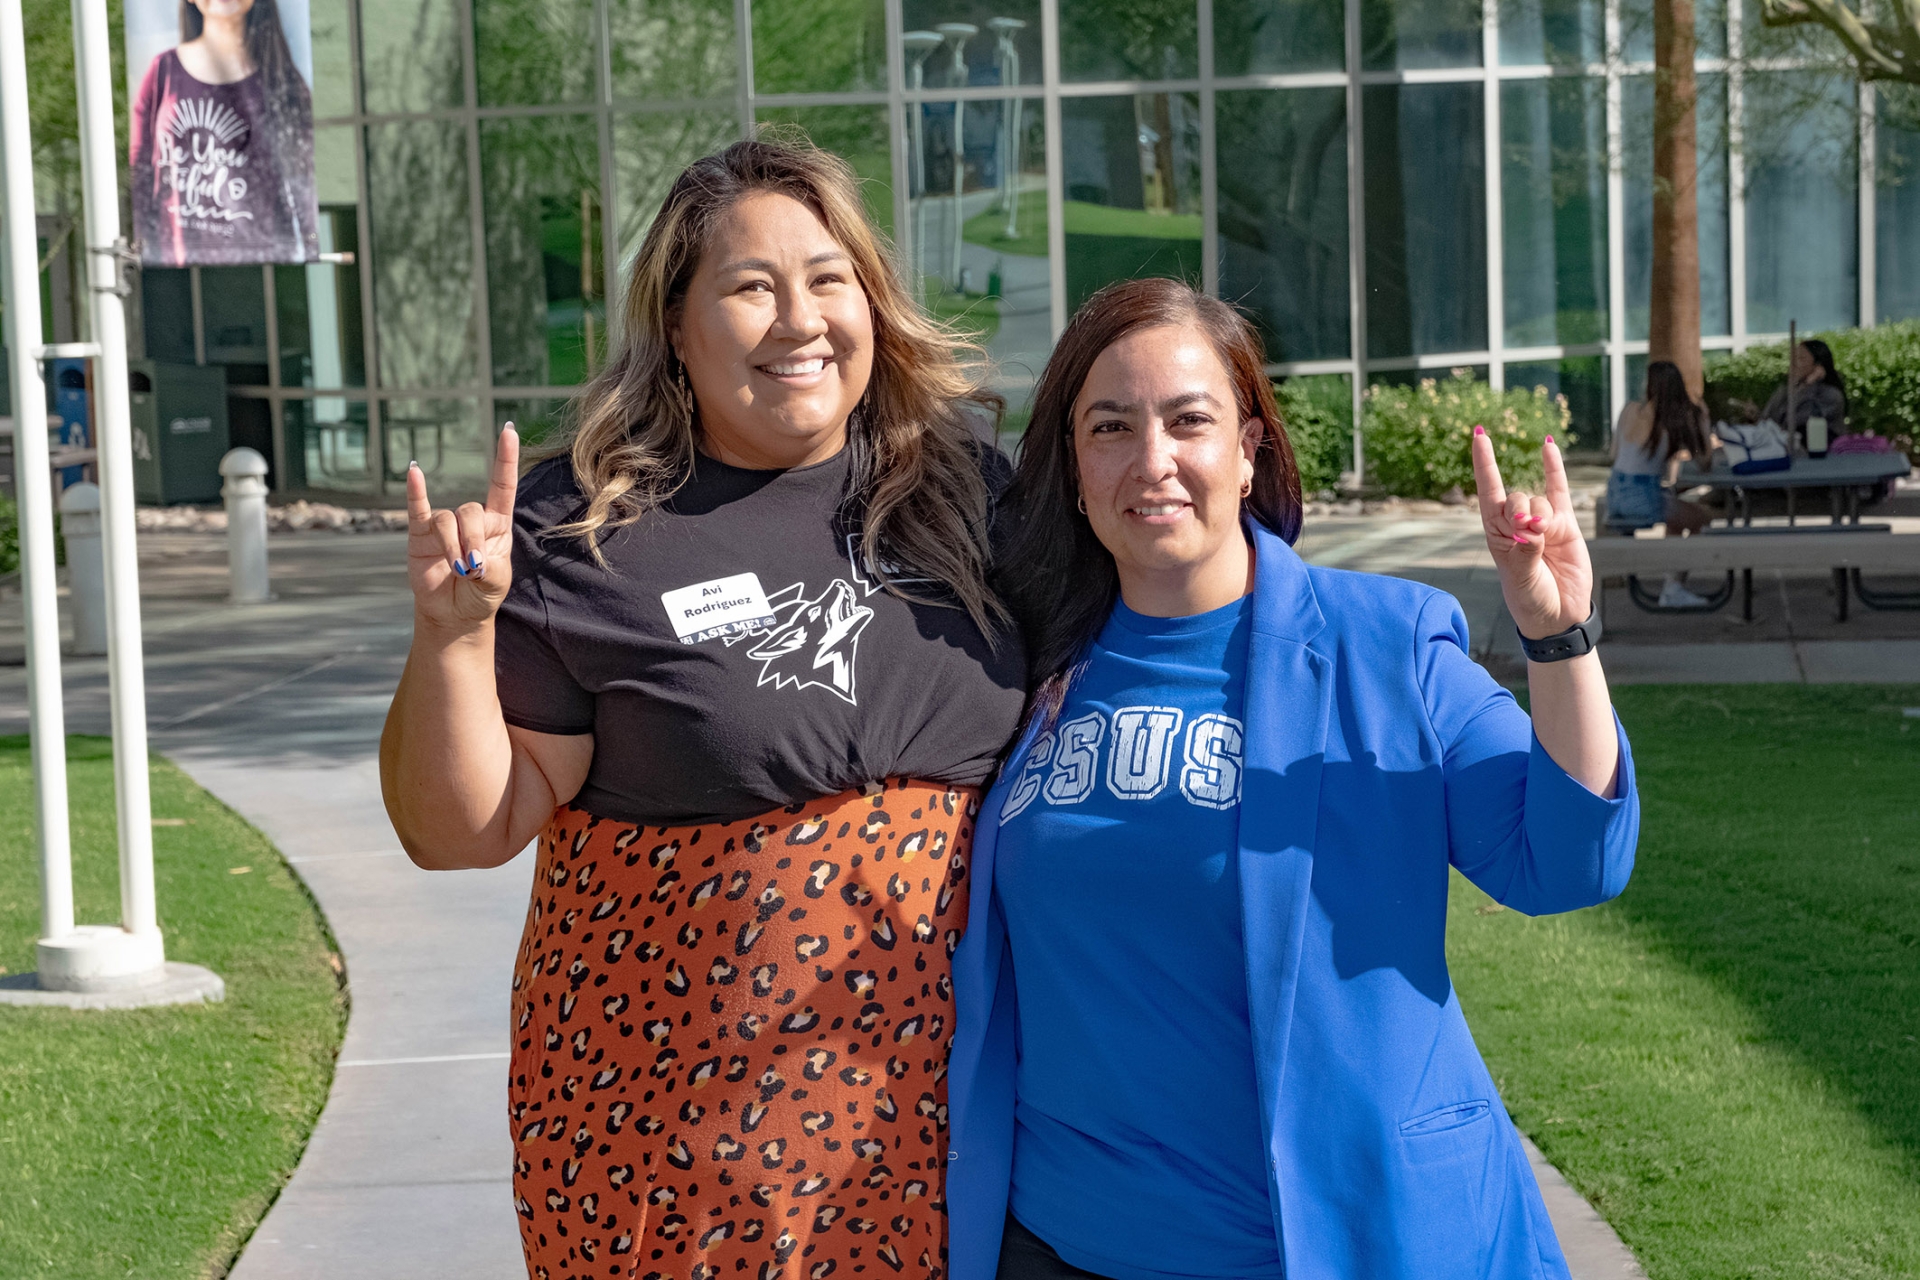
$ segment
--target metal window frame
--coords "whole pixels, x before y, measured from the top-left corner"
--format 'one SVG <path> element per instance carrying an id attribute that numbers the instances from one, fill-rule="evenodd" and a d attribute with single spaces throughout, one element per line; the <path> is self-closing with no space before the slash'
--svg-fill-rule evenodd
<path id="1" fill-rule="evenodd" d="M 1363 400 L 1369 374 L 1485 365 L 1493 385 L 1502 386 L 1511 365 L 1598 355 L 1605 357 L 1609 419 L 1628 396 L 1626 361 L 1647 351 L 1646 341 L 1627 339 L 1623 94 L 1624 79 L 1653 72 L 1651 62 L 1627 60 L 1622 44 L 1620 0 L 1603 0 L 1604 49 L 1600 60 L 1576 64 L 1502 64 L 1497 4 L 1483 4 L 1479 66 L 1402 70 L 1361 69 L 1361 0 L 1344 0 L 1343 69 L 1276 74 L 1216 75 L 1213 0 L 1194 0 L 1199 41 L 1197 77 L 1068 82 L 1061 75 L 1059 0 L 1040 0 L 1040 79 L 1014 90 L 1039 105 L 1043 127 L 1052 332 L 1056 340 L 1067 320 L 1062 101 L 1071 98 L 1170 93 L 1197 94 L 1200 104 L 1203 287 L 1217 296 L 1220 285 L 1216 96 L 1231 90 L 1343 89 L 1346 107 L 1349 350 L 1346 357 L 1271 363 L 1273 376 L 1344 375 L 1350 379 L 1354 420 L 1353 478 L 1364 480 Z M 278 475 L 284 466 L 284 404 L 323 396 L 368 403 L 369 450 L 386 456 L 380 402 L 397 398 L 470 399 L 488 427 L 501 400 L 571 398 L 580 387 L 493 386 L 481 121 L 570 115 L 593 116 L 600 152 L 601 265 L 609 344 L 618 338 L 620 266 L 616 219 L 608 214 L 617 193 L 615 121 L 626 115 L 712 111 L 737 113 L 741 135 L 749 134 L 761 109 L 872 105 L 887 110 L 896 233 L 906 265 L 914 262 L 906 109 L 924 103 L 1005 99 L 1008 89 L 994 85 L 908 91 L 900 42 L 904 24 L 902 0 L 883 0 L 887 46 L 885 88 L 842 92 L 756 93 L 751 0 L 733 0 L 739 82 L 729 97 L 642 101 L 619 96 L 613 88 L 609 0 L 594 1 L 595 85 L 588 101 L 484 106 L 478 100 L 473 0 L 453 0 L 462 60 L 461 104 L 407 113 L 366 110 L 362 3 L 348 0 L 347 13 L 352 111 L 315 122 L 354 129 L 361 318 L 367 387 L 314 388 L 281 386 L 272 268 L 266 268 L 271 356 L 268 386 L 231 388 L 234 394 L 270 401 Z M 1367 297 L 1364 87 L 1417 84 L 1480 84 L 1483 95 L 1487 333 L 1485 349 L 1380 358 L 1367 355 Z M 1607 325 L 1601 342 L 1517 348 L 1505 344 L 1501 85 L 1556 77 L 1605 81 Z M 473 257 L 473 378 L 466 385 L 412 388 L 383 385 L 374 294 L 376 269 L 368 187 L 368 127 L 421 120 L 458 123 L 466 140 Z M 1810 64 L 1793 58 L 1745 62 L 1741 6 L 1730 3 L 1726 17 L 1726 56 L 1697 58 L 1698 72 L 1726 77 L 1730 334 L 1703 339 L 1703 349 L 1739 351 L 1780 337 L 1748 329 L 1744 79 L 1749 71 L 1803 70 Z M 1862 84 L 1856 180 L 1859 221 L 1859 325 L 1877 323 L 1875 95 Z M 204 362 L 204 310 L 195 269 L 191 291 L 196 348 Z"/>

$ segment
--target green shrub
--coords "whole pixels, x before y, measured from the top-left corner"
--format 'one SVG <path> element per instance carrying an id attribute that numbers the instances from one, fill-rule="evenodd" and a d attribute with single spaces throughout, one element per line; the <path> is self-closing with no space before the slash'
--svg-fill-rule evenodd
<path id="1" fill-rule="evenodd" d="M 1275 384 L 1275 391 L 1286 433 L 1293 448 L 1300 471 L 1303 493 L 1310 498 L 1337 489 L 1340 474 L 1352 467 L 1352 412 L 1350 383 L 1345 375 L 1294 377 Z"/>
<path id="2" fill-rule="evenodd" d="M 1544 438 L 1551 433 L 1566 448 L 1573 442 L 1566 399 L 1543 389 L 1497 391 L 1462 368 L 1445 380 L 1424 379 L 1415 387 L 1379 385 L 1368 388 L 1364 396 L 1365 457 L 1368 482 L 1403 497 L 1438 498 L 1457 486 L 1462 492 L 1474 492 L 1470 445 L 1474 426 L 1484 426 L 1492 439 L 1505 484 L 1538 490 L 1542 480 L 1540 453 Z"/>
<path id="3" fill-rule="evenodd" d="M 18 533 L 18 515 L 16 505 L 9 499 L 0 496 L 0 574 L 12 573 L 19 568 Z"/>
<path id="4" fill-rule="evenodd" d="M 1848 425 L 1853 431 L 1870 431 L 1893 440 L 1895 447 L 1911 455 L 1920 439 L 1920 320 L 1907 320 L 1867 329 L 1847 329 L 1807 335 L 1825 340 L 1833 350 L 1836 367 L 1845 380 L 1849 402 Z M 1733 409 L 1733 400 L 1749 401 L 1760 408 L 1786 378 L 1787 365 L 1786 347 L 1783 343 L 1750 348 L 1743 353 L 1711 359 L 1706 369 L 1706 400 L 1715 420 L 1746 421 L 1745 412 Z"/>

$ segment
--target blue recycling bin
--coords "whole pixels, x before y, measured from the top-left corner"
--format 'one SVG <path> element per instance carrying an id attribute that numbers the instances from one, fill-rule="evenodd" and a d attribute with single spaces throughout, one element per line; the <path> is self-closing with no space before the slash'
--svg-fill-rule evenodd
<path id="1" fill-rule="evenodd" d="M 63 358 L 48 361 L 46 369 L 49 411 L 61 419 L 58 437 L 61 445 L 86 448 L 91 442 L 91 397 L 87 358 Z M 58 474 L 58 487 L 62 490 L 86 478 L 84 466 L 62 468 Z"/>

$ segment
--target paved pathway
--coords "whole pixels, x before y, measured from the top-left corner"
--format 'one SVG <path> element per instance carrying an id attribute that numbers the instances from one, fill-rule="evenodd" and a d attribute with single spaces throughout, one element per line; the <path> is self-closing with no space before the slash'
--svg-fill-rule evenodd
<path id="1" fill-rule="evenodd" d="M 399 851 L 380 802 L 374 759 L 380 723 L 403 661 L 410 615 L 397 534 L 277 536 L 272 544 L 276 602 L 243 610 L 226 605 L 223 544 L 199 534 L 142 537 L 150 714 L 155 746 L 271 837 L 312 887 L 342 947 L 353 1010 L 330 1100 L 299 1169 L 240 1259 L 234 1280 L 281 1280 L 349 1276 L 365 1280 L 518 1280 L 522 1275 L 509 1196 L 509 1146 L 500 1104 L 508 1033 L 506 992 L 531 872 L 530 859 L 487 872 L 419 873 Z M 1320 563 L 1403 573 L 1451 590 L 1464 603 L 1479 656 L 1495 667 L 1516 657 L 1489 558 L 1472 514 L 1446 512 L 1397 520 L 1326 516 L 1313 520 L 1302 551 Z M 1831 678 L 1920 679 L 1920 641 L 1800 639 L 1787 635 L 1793 669 L 1755 659 L 1766 644 L 1704 647 L 1714 668 L 1654 645 L 1612 645 L 1606 661 L 1617 677 L 1639 670 L 1661 678 Z M 1534 1153 L 1549 1206 L 1579 1280 L 1610 1280 L 1639 1272 L 1611 1231 Z M 18 596 L 0 601 L 0 734 L 25 731 Z M 106 733 L 105 661 L 79 658 L 66 663 L 68 722 L 74 732 Z"/>

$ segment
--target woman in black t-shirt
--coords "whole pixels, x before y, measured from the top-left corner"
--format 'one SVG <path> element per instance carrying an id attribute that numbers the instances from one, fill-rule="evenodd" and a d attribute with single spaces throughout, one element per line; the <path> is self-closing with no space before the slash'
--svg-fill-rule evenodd
<path id="1" fill-rule="evenodd" d="M 408 479 L 415 638 L 382 742 L 383 785 L 393 825 L 414 861 L 428 869 L 500 865 L 537 837 L 539 865 L 514 983 L 510 1091 L 516 1207 L 531 1275 L 606 1275 L 608 1267 L 676 1275 L 855 1272 L 877 1257 L 894 1274 L 944 1275 L 945 1062 L 952 1021 L 950 958 L 966 914 L 965 863 L 977 798 L 1024 706 L 1024 655 L 986 584 L 988 505 L 1006 466 L 970 425 L 999 408 L 955 356 L 955 338 L 919 312 L 902 289 L 845 164 L 807 145 L 763 141 L 738 143 L 680 176 L 647 235 L 629 278 L 622 349 L 586 391 L 569 451 L 518 477 L 516 434 L 502 431 L 487 503 L 433 511 L 417 467 Z"/>

